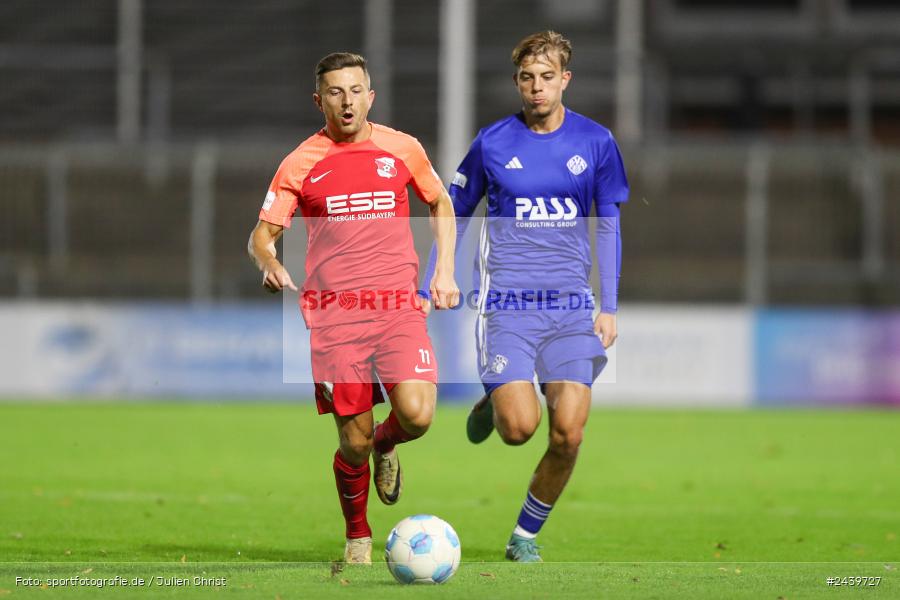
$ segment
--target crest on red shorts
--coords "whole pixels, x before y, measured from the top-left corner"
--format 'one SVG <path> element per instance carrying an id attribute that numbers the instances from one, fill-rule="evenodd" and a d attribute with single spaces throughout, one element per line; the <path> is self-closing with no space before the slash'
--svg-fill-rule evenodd
<path id="1" fill-rule="evenodd" d="M 379 176 L 386 178 L 394 178 L 397 174 L 397 170 L 395 164 L 395 158 L 390 157 L 375 158 L 376 167 L 376 171 Z"/>

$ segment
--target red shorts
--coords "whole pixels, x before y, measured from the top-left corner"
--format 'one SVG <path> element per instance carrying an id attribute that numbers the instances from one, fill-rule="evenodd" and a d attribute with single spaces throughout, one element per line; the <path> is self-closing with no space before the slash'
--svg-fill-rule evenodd
<path id="1" fill-rule="evenodd" d="M 311 329 L 311 353 L 316 402 L 319 414 L 334 413 L 340 416 L 350 416 L 371 410 L 374 405 L 384 401 L 379 384 L 380 380 L 389 394 L 397 383 L 409 380 L 420 380 L 437 383 L 437 366 L 430 338 L 427 333 L 424 315 L 417 310 L 393 314 L 389 319 L 360 322 Z"/>

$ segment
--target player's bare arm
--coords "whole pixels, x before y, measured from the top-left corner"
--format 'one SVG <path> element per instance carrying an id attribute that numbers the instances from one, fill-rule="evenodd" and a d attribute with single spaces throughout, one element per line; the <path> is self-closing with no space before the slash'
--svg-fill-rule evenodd
<path id="1" fill-rule="evenodd" d="M 298 290 L 289 273 L 277 258 L 276 243 L 283 233 L 284 228 L 279 225 L 260 220 L 251 233 L 248 243 L 248 254 L 263 274 L 263 280 L 262 284 L 270 293 L 277 293 L 286 287 L 294 291 Z"/>
<path id="2" fill-rule="evenodd" d="M 614 343 L 617 337 L 617 333 L 616 314 L 600 312 L 594 322 L 594 331 L 600 338 L 605 349 L 610 348 Z"/>
<path id="3" fill-rule="evenodd" d="M 434 275 L 429 285 L 429 290 L 436 309 L 454 308 L 459 302 L 460 293 L 454 278 L 454 262 L 456 239 L 456 221 L 452 201 L 446 190 L 442 190 L 440 194 L 430 203 L 430 223 L 435 238 L 437 257 Z"/>

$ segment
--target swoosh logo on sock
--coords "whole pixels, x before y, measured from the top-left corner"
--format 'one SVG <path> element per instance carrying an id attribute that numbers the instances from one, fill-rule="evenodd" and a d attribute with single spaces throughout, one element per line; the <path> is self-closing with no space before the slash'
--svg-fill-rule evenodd
<path id="1" fill-rule="evenodd" d="M 361 491 L 356 494 L 352 495 L 342 494 L 344 498 L 353 500 L 363 494 L 363 491 Z"/>

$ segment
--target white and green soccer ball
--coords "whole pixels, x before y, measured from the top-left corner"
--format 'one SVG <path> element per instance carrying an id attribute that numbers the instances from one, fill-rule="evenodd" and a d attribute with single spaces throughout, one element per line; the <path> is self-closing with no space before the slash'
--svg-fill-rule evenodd
<path id="1" fill-rule="evenodd" d="M 414 515 L 399 522 L 392 530 L 388 537 L 385 549 L 385 557 L 389 570 L 398 582 L 405 584 L 417 583 L 436 584 L 448 581 L 460 566 L 461 548 L 459 538 L 454 530 L 448 523 L 433 515 Z"/>

